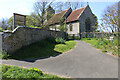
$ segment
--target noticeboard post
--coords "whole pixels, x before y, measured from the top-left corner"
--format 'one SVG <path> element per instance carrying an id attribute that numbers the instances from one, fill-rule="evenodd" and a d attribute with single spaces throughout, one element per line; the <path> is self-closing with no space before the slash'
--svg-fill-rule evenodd
<path id="1" fill-rule="evenodd" d="M 22 26 L 26 27 L 26 15 L 19 14 L 17 13 L 13 13 L 13 29 L 15 29 L 17 25 L 18 26 Z"/>

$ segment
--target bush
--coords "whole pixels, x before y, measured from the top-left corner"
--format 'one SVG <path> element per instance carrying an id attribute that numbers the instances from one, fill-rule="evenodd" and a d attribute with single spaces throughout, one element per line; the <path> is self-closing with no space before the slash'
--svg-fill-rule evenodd
<path id="1" fill-rule="evenodd" d="M 50 37 L 46 39 L 47 41 L 51 43 L 55 43 L 55 38 L 54 37 Z"/>
<path id="2" fill-rule="evenodd" d="M 0 32 L 6 31 L 4 29 L 0 28 Z"/>
<path id="3" fill-rule="evenodd" d="M 102 50 L 102 52 L 107 52 L 107 50 Z"/>
<path id="4" fill-rule="evenodd" d="M 55 40 L 57 44 L 65 44 L 66 40 L 65 40 L 62 38 L 56 38 Z"/>
<path id="5" fill-rule="evenodd" d="M 2 66 L 2 73 L 3 71 L 2 77 L 5 78 L 42 78 L 43 76 L 42 70 L 41 72 L 40 70 L 34 68 L 30 69 L 26 69 L 15 66 Z"/>
<path id="6" fill-rule="evenodd" d="M 7 59 L 11 56 L 8 54 L 6 53 L 8 52 L 2 51 L 2 59 Z"/>
<path id="7" fill-rule="evenodd" d="M 87 40 L 91 40 L 91 38 L 87 38 Z"/>
<path id="8" fill-rule="evenodd" d="M 38 69 L 34 68 L 31 68 L 27 69 L 15 66 L 2 65 L 2 80 L 27 80 L 25 79 L 32 80 L 70 80 L 72 79 L 62 78 L 61 78 L 55 75 L 50 74 L 46 74 L 42 73 L 42 71 Z"/>
<path id="9" fill-rule="evenodd" d="M 79 36 L 75 36 L 74 39 L 76 40 L 80 40 L 80 37 Z"/>

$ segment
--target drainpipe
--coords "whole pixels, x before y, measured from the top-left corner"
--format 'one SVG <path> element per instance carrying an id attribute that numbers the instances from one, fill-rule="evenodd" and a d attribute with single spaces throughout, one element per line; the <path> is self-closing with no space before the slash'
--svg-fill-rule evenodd
<path id="1" fill-rule="evenodd" d="M 67 20 L 65 16 L 65 37 L 67 40 L 67 28 L 66 24 Z"/>

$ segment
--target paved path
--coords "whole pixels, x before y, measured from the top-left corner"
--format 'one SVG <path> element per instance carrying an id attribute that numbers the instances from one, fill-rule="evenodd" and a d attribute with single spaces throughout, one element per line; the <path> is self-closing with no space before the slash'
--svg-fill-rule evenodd
<path id="1" fill-rule="evenodd" d="M 75 78 L 117 78 L 118 76 L 118 59 L 114 57 L 107 54 L 102 53 L 89 45 L 90 44 L 81 41 L 77 41 L 77 47 L 71 51 L 67 53 L 59 55 L 59 56 L 43 59 L 39 59 L 34 62 L 25 61 L 11 60 L 3 60 L 2 63 L 5 64 L 15 65 L 19 66 L 28 67 L 35 67 L 42 70 L 43 71 L 50 73 L 51 73 L 64 76 Z"/>

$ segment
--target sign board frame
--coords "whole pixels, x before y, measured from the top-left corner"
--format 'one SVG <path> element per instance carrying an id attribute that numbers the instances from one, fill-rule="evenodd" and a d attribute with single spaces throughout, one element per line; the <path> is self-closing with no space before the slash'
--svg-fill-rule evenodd
<path id="1" fill-rule="evenodd" d="M 13 13 L 13 31 L 15 28 L 16 23 L 18 25 L 17 23 L 21 23 L 25 28 L 26 26 L 26 15 L 19 14 L 17 13 Z"/>

